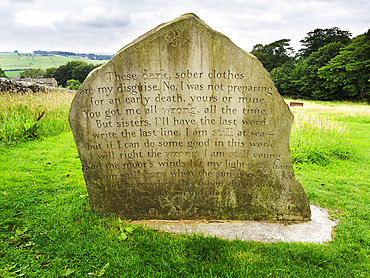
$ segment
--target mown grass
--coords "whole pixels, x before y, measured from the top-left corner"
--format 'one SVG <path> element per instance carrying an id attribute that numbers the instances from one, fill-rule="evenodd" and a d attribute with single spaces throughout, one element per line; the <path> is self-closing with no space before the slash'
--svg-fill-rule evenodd
<path id="1" fill-rule="evenodd" d="M 12 147 L 0 145 L 0 277 L 90 277 L 147 277 L 369 277 L 370 233 L 370 151 L 370 122 L 366 121 L 366 115 L 344 114 L 337 112 L 329 112 L 325 104 L 313 111 L 307 108 L 294 110 L 295 115 L 306 114 L 326 117 L 336 125 L 346 126 L 346 134 L 352 142 L 351 156 L 347 160 L 332 158 L 327 163 L 307 162 L 294 163 L 295 173 L 305 189 L 310 201 L 328 209 L 332 217 L 339 219 L 332 242 L 326 244 L 288 243 L 267 244 L 254 242 L 230 241 L 212 237 L 177 235 L 160 232 L 138 226 L 131 229 L 124 229 L 131 225 L 113 216 L 106 217 L 91 211 L 82 175 L 81 166 L 71 132 L 62 132 L 55 136 L 44 137 L 43 140 L 25 142 Z M 126 233 L 126 240 L 121 234 Z"/>

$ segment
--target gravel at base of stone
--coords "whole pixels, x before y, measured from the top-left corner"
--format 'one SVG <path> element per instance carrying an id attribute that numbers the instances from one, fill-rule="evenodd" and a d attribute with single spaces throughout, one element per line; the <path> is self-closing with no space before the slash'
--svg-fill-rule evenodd
<path id="1" fill-rule="evenodd" d="M 134 221 L 150 228 L 172 233 L 193 234 L 208 236 L 214 236 L 225 239 L 232 240 L 237 239 L 237 240 L 261 242 L 267 243 L 278 242 L 301 242 L 322 244 L 332 240 L 332 231 L 337 223 L 328 218 L 329 215 L 326 209 L 312 205 L 310 205 L 312 216 L 312 220 L 295 224 L 284 225 L 283 223 L 278 223 L 259 221 L 203 221 L 159 220 Z"/>

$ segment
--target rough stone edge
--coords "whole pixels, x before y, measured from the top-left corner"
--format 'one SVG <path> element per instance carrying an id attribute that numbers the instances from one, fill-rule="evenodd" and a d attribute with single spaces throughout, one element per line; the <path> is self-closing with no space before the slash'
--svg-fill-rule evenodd
<path id="1" fill-rule="evenodd" d="M 152 34 L 167 26 L 180 21 L 192 18 L 196 20 L 207 28 L 215 32 L 231 41 L 229 38 L 220 32 L 213 29 L 208 25 L 194 13 L 186 13 L 181 16 L 176 18 L 171 21 L 163 23 L 152 29 L 135 39 L 130 43 L 129 43 L 116 52 L 115 54 L 110 61 L 111 61 L 122 52 L 143 40 Z M 102 65 L 94 69 L 90 72 L 85 80 L 96 71 L 97 71 L 105 66 L 107 63 Z M 252 57 L 258 60 L 257 57 L 250 53 L 240 48 L 240 47 L 233 43 L 235 46 L 239 48 Z"/>
<path id="2" fill-rule="evenodd" d="M 147 228 L 178 234 L 192 234 L 206 236 L 218 237 L 228 240 L 235 240 L 262 242 L 266 243 L 281 242 L 299 242 L 323 244 L 331 241 L 333 228 L 337 225 L 336 221 L 330 220 L 328 210 L 311 204 L 310 207 L 312 216 L 311 221 L 291 222 L 256 221 L 220 220 L 214 220 L 210 221 L 202 220 L 153 220 L 133 221 L 130 223 L 142 225 Z"/>

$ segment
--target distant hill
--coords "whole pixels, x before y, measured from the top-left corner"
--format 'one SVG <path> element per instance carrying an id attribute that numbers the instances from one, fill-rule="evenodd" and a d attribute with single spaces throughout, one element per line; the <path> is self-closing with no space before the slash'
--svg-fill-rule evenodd
<path id="1" fill-rule="evenodd" d="M 79 57 L 84 59 L 95 60 L 109 60 L 115 55 L 113 54 L 98 54 L 92 53 L 88 54 L 84 53 L 77 53 L 61 51 L 48 51 L 36 50 L 38 51 L 33 51 L 33 54 L 47 56 L 51 55 L 55 55 L 69 57 Z"/>
<path id="2" fill-rule="evenodd" d="M 58 67 L 67 63 L 67 62 L 76 60 L 94 64 L 103 64 L 107 62 L 114 55 L 88 54 L 77 54 L 70 52 L 59 52 L 51 51 L 53 52 L 43 51 L 34 51 L 34 53 L 24 53 L 4 52 L 0 52 L 0 67 L 4 70 L 6 75 L 9 77 L 19 76 L 19 73 L 25 70 L 30 69 L 36 68 L 45 69 L 53 67 Z M 103 57 L 107 59 L 102 60 L 99 58 L 103 58 Z"/>

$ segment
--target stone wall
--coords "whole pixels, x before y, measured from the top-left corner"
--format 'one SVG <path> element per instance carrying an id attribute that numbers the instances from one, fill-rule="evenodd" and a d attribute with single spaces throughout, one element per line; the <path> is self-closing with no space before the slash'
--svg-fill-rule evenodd
<path id="1" fill-rule="evenodd" d="M 27 82 L 10 80 L 5 78 L 0 78 L 0 92 L 6 92 L 14 94 L 24 94 L 42 92 L 46 92 L 58 90 L 65 90 L 72 91 L 70 90 L 56 87 L 52 87 L 38 84 L 34 82 Z"/>

